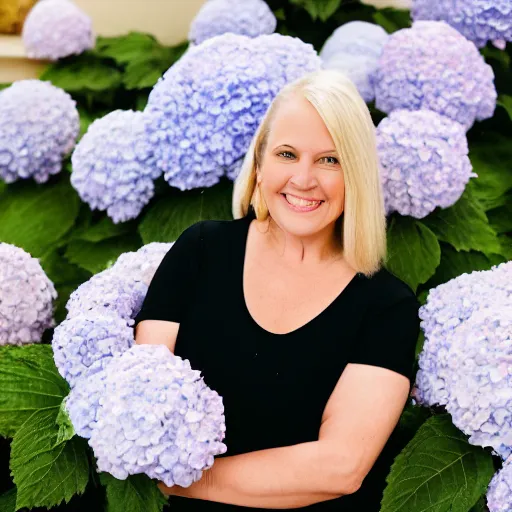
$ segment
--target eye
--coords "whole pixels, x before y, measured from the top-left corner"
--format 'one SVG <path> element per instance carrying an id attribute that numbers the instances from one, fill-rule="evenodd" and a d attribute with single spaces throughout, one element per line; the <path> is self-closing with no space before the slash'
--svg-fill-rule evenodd
<path id="1" fill-rule="evenodd" d="M 321 157 L 320 161 L 325 161 L 330 165 L 335 165 L 339 164 L 339 162 L 337 158 L 332 156 Z"/>
<path id="2" fill-rule="evenodd" d="M 278 152 L 278 156 L 281 156 L 286 159 L 291 159 L 295 157 L 296 156 L 292 153 L 288 151 L 283 151 L 279 153 Z"/>

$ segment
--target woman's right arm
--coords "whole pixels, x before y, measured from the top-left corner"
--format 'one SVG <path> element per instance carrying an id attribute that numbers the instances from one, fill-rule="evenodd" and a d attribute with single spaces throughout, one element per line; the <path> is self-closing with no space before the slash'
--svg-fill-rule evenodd
<path id="1" fill-rule="evenodd" d="M 177 336 L 180 324 L 175 322 L 156 320 L 143 320 L 136 326 L 135 335 L 135 340 L 136 344 L 152 344 L 156 345 L 161 344 L 167 346 L 171 352 L 174 352 Z"/>

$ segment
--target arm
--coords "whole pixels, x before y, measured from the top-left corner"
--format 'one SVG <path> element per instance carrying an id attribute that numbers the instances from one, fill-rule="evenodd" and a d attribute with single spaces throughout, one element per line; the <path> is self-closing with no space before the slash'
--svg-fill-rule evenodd
<path id="1" fill-rule="evenodd" d="M 270 508 L 297 508 L 355 492 L 373 465 L 398 421 L 409 394 L 409 380 L 400 374 L 383 368 L 358 364 L 348 364 L 326 405 L 317 441 L 287 447 L 277 448 L 217 459 L 212 468 L 204 473 L 203 479 L 188 488 L 159 486 L 164 493 L 244 506 Z"/>

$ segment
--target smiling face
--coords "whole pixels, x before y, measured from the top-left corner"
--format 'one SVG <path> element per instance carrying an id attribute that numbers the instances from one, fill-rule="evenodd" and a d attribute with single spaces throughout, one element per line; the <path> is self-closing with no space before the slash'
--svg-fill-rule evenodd
<path id="1" fill-rule="evenodd" d="M 262 193 L 272 219 L 285 231 L 296 236 L 307 237 L 333 230 L 334 224 L 343 212 L 345 191 L 344 176 L 331 135 L 317 111 L 305 98 L 296 95 L 288 98 L 279 106 L 270 125 L 270 131 L 262 154 L 261 165 L 257 172 Z"/>

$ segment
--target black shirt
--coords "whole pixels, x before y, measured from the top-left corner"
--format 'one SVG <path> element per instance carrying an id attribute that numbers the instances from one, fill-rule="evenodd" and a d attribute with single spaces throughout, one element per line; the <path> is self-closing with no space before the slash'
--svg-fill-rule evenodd
<path id="1" fill-rule="evenodd" d="M 419 333 L 418 302 L 413 292 L 406 284 L 383 268 L 370 278 L 358 273 L 329 306 L 304 326 L 285 334 L 270 333 L 257 324 L 248 312 L 243 295 L 243 268 L 248 230 L 253 215 L 233 221 L 202 221 L 185 230 L 165 256 L 152 281 L 136 323 L 146 319 L 166 320 L 180 323 L 174 354 L 189 360 L 193 368 L 201 371 L 206 384 L 222 396 L 225 408 L 227 456 L 317 440 L 324 407 L 347 363 L 360 363 L 387 368 L 407 376 L 411 381 L 416 341 Z M 357 493 L 306 507 L 310 511 L 378 512 L 386 477 L 396 453 L 392 441 L 393 435 Z M 243 507 L 187 498 L 171 497 L 169 502 L 173 512 L 192 511 L 224 512 L 247 509 Z"/>

